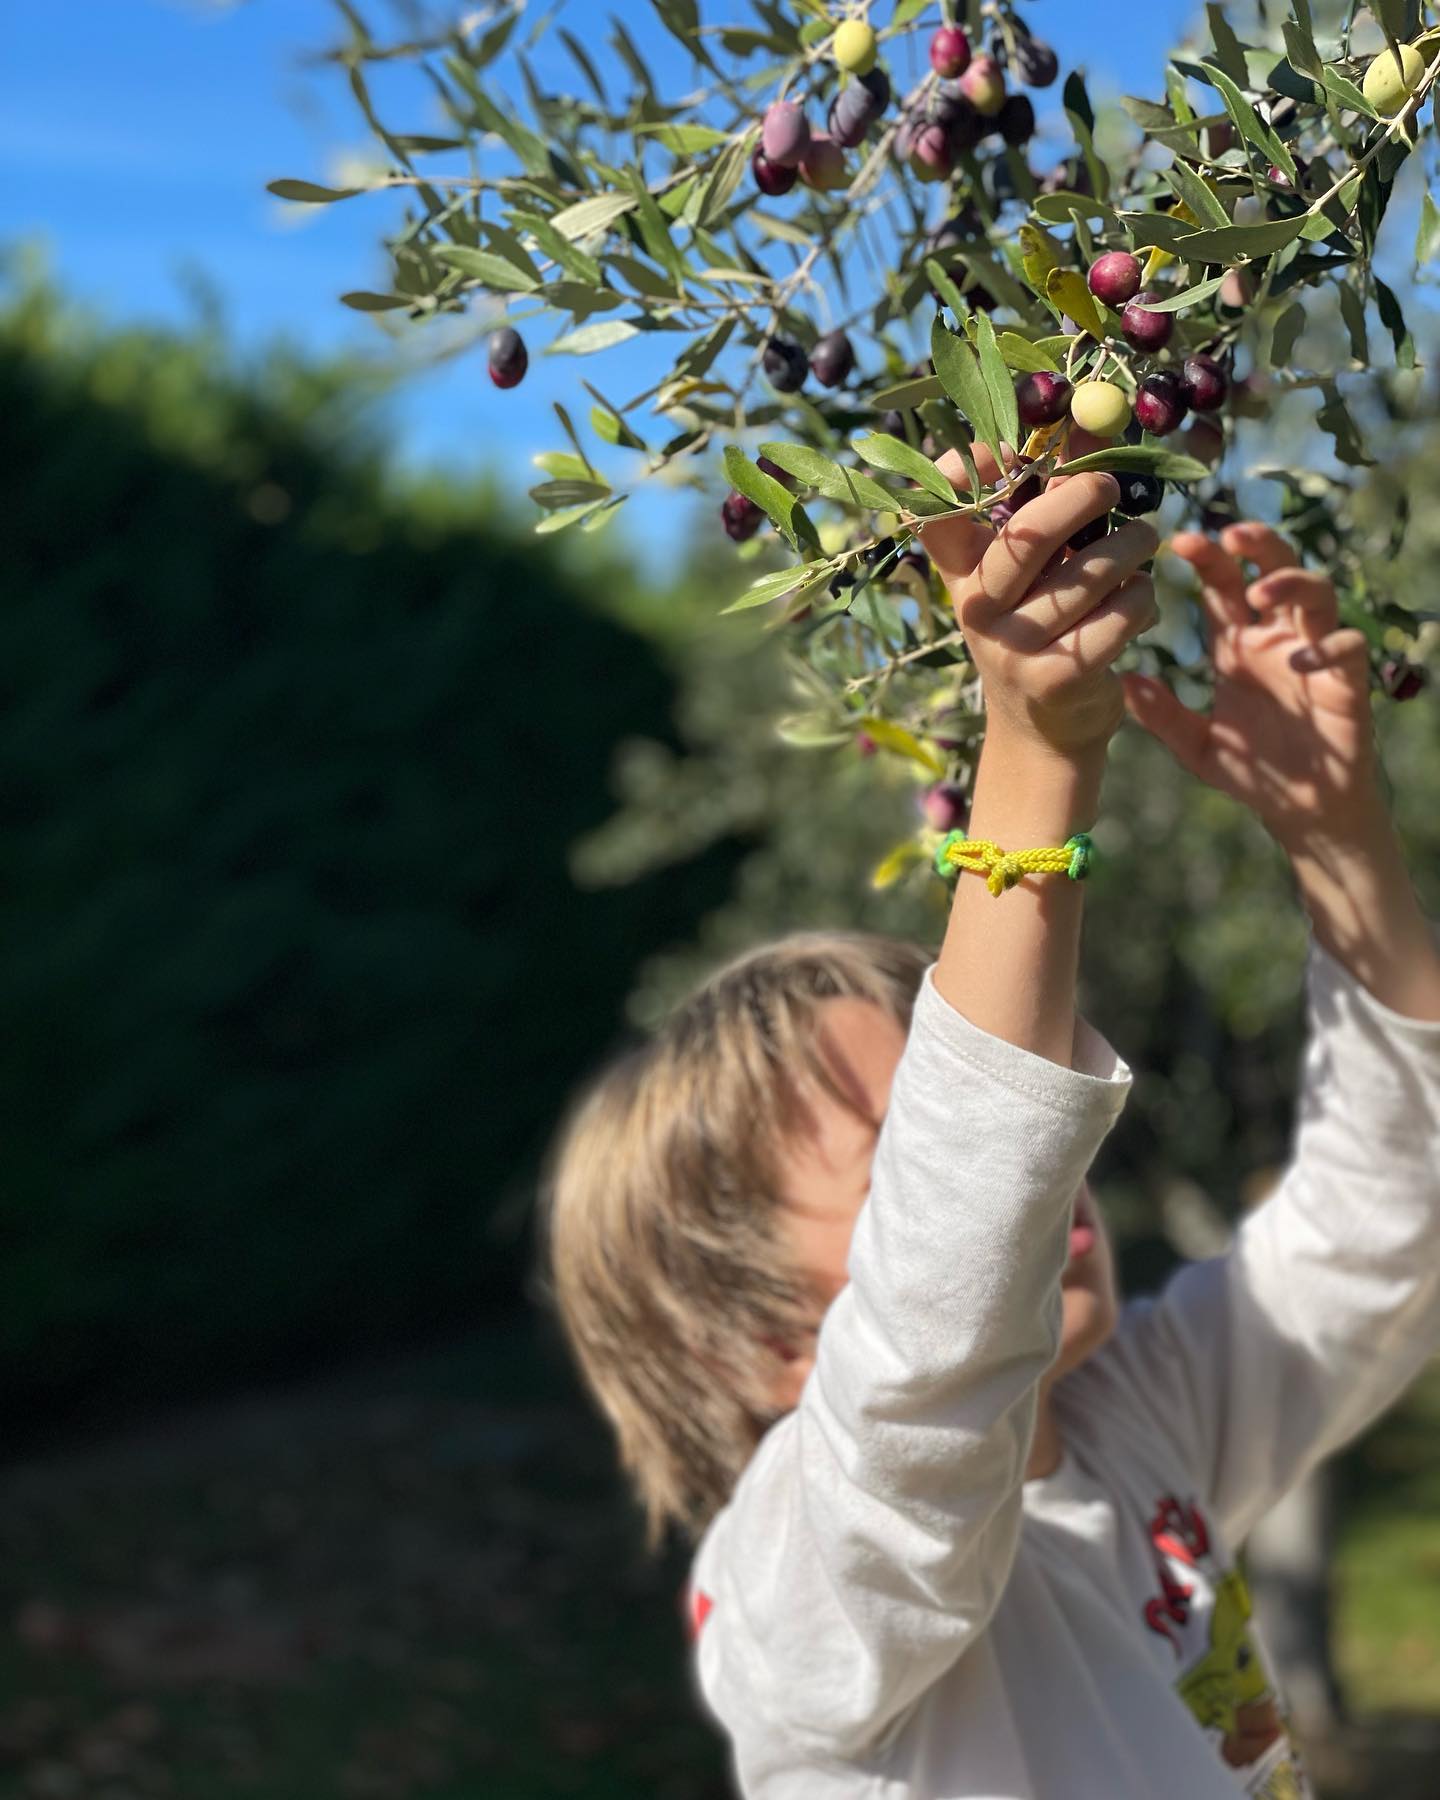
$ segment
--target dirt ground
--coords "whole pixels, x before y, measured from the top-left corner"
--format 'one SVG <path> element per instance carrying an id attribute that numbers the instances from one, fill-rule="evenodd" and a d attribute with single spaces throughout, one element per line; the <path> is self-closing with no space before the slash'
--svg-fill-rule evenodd
<path id="1" fill-rule="evenodd" d="M 537 1800 L 579 1795 L 588 1800 L 724 1800 L 731 1795 L 722 1749 L 694 1706 L 685 1669 L 677 1602 L 682 1568 L 649 1563 L 611 1470 L 606 1437 L 568 1395 L 553 1347 L 522 1330 L 192 1412 L 35 1454 L 0 1471 L 0 1800 Z M 1339 1745 L 1306 1747 L 1326 1800 L 1435 1800 L 1440 1793 L 1440 1719 L 1370 1719 Z"/>

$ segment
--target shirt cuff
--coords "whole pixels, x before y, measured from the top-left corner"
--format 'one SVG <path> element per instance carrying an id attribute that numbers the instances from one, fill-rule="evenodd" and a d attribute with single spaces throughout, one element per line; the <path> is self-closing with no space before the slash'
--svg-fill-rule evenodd
<path id="1" fill-rule="evenodd" d="M 933 963 L 925 973 L 915 1004 L 911 1032 L 939 1040 L 946 1050 L 972 1069 L 1062 1114 L 1091 1117 L 1098 1113 L 1113 1120 L 1122 1111 L 1132 1083 L 1132 1071 L 1104 1037 L 1086 1021 L 1077 1017 L 1074 1068 L 1061 1065 L 980 1029 L 942 997 L 935 985 Z"/>

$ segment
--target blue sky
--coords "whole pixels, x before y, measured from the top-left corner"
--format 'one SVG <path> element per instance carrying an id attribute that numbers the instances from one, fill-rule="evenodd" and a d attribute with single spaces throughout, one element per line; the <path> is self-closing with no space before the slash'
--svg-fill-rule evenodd
<path id="1" fill-rule="evenodd" d="M 331 0 L 46 0 L 46 4 L 7 8 L 0 35 L 0 240 L 41 240 L 66 287 L 113 318 L 182 321 L 192 312 L 181 271 L 200 270 L 219 294 L 237 342 L 246 347 L 279 331 L 319 350 L 349 345 L 394 354 L 374 323 L 336 303 L 346 289 L 387 285 L 380 237 L 398 213 L 389 196 L 365 197 L 329 208 L 291 209 L 264 192 L 276 176 L 332 177 L 339 158 L 370 148 L 359 114 L 333 68 L 306 66 L 305 57 L 338 36 Z M 523 388 L 507 395 L 492 389 L 477 350 L 407 384 L 391 407 L 391 434 L 398 457 L 409 466 L 440 462 L 458 474 L 494 465 L 516 489 L 530 483 L 529 456 L 560 442 L 549 403 L 572 398 L 585 411 L 580 375 L 607 386 L 612 358 L 539 360 Z M 1193 14 L 1176 0 L 1094 0 L 1082 7 L 1051 0 L 1025 9 L 1036 30 L 1054 41 L 1064 67 L 1085 66 L 1095 88 L 1158 94 L 1164 58 Z M 567 0 L 560 18 L 587 46 L 603 44 L 608 15 L 623 19 L 666 87 L 681 92 L 689 83 L 689 59 L 656 24 L 649 0 Z M 382 93 L 387 121 L 402 129 L 435 130 L 425 93 L 399 83 Z M 737 22 L 749 15 L 741 0 L 702 0 L 706 22 Z M 358 0 L 377 29 L 392 23 L 386 0 Z M 541 53 L 540 71 L 560 81 L 562 64 Z M 650 525 L 656 513 L 642 506 L 636 523 Z M 912 50 L 922 56 L 927 33 L 917 33 Z M 624 368 L 616 388 L 623 393 L 633 371 Z"/>

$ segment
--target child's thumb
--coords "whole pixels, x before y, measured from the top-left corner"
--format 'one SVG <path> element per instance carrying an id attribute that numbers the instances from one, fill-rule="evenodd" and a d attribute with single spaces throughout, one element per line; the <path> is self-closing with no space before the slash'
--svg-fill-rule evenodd
<path id="1" fill-rule="evenodd" d="M 1135 720 L 1170 751 L 1183 768 L 1193 774 L 1198 774 L 1208 734 L 1208 720 L 1182 704 L 1163 682 L 1147 676 L 1128 674 L 1122 678 L 1127 709 Z"/>
<path id="2" fill-rule="evenodd" d="M 968 578 L 979 565 L 995 535 L 988 525 L 974 517 L 964 515 L 936 520 L 920 529 L 919 537 L 944 581 L 951 583 Z M 936 462 L 936 466 L 963 495 L 969 493 L 969 477 L 964 460 L 956 450 L 947 450 Z M 990 452 L 977 442 L 971 449 L 981 481 L 988 485 L 998 479 L 999 471 Z"/>

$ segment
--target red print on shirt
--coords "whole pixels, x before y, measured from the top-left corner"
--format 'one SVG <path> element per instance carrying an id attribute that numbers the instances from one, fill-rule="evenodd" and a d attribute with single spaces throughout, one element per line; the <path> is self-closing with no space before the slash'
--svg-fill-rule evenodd
<path id="1" fill-rule="evenodd" d="M 710 1596 L 697 1587 L 688 1591 L 684 1607 L 689 1635 L 692 1640 L 697 1638 L 712 1609 L 713 1602 Z"/>
<path id="2" fill-rule="evenodd" d="M 1162 1591 L 1147 1602 L 1143 1613 L 1148 1628 L 1169 1640 L 1177 1656 L 1184 1655 L 1181 1640 L 1173 1626 L 1187 1624 L 1195 1588 L 1176 1578 L 1164 1559 L 1170 1557 L 1192 1568 L 1210 1551 L 1209 1532 L 1200 1509 L 1191 1503 L 1184 1503 L 1172 1494 L 1161 1497 L 1149 1526 L 1149 1535 L 1156 1552 L 1156 1573 Z"/>

